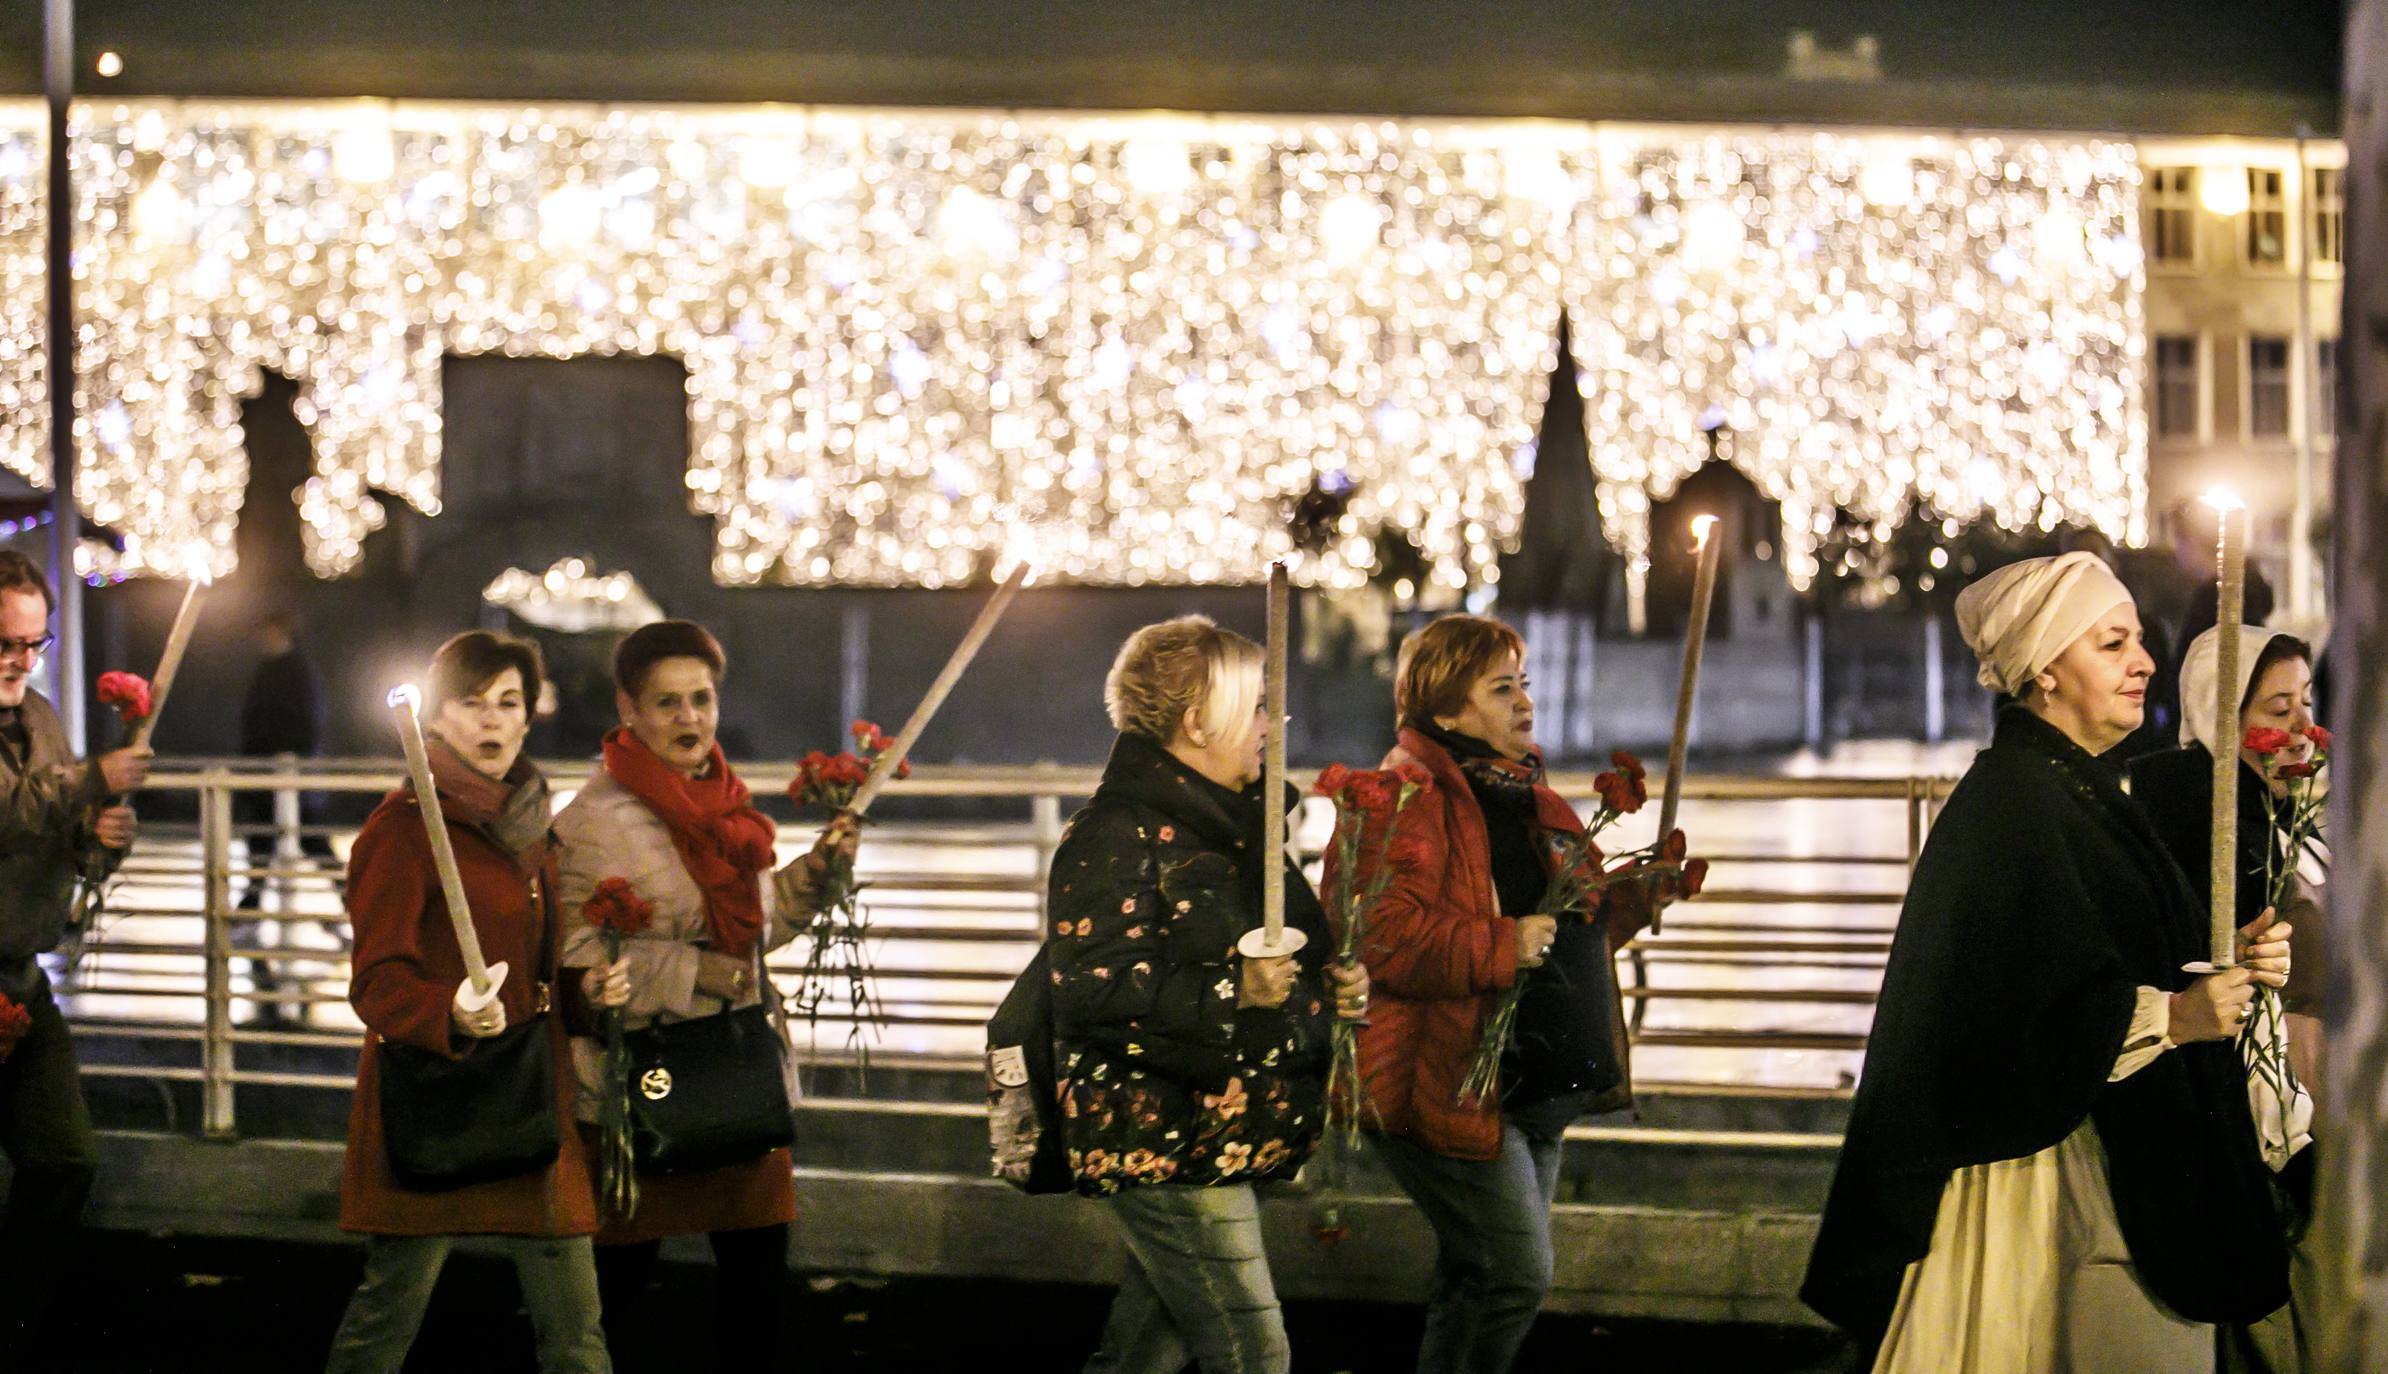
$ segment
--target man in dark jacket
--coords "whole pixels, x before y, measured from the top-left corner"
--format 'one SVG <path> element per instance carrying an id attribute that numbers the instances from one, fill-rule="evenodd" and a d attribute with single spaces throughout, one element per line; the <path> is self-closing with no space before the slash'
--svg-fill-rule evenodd
<path id="1" fill-rule="evenodd" d="M 316 756 L 322 731 L 322 694 L 315 669 L 297 642 L 295 617 L 278 609 L 260 617 L 254 633 L 261 658 L 242 700 L 240 716 L 240 753 L 247 757 L 303 760 Z M 275 865 L 279 850 L 275 792 L 241 791 L 234 796 L 235 817 L 245 837 L 250 870 L 260 875 Z M 297 840 L 302 856 L 335 873 L 343 868 L 326 835 L 304 829 Z M 272 993 L 281 985 L 275 965 L 263 959 L 251 961 L 251 983 L 259 993 Z M 238 903 L 241 910 L 259 910 L 269 880 L 263 876 L 251 877 Z M 320 796 L 301 792 L 298 820 L 307 827 L 321 820 Z M 281 1003 L 260 1003 L 258 1022 L 269 1025 L 283 1020 Z M 260 948 L 278 945 L 261 922 L 251 927 L 251 941 Z"/>
<path id="2" fill-rule="evenodd" d="M 0 551 L 0 994 L 10 1003 L 0 1014 L 22 1034 L 0 1057 L 0 1145 L 13 1167 L 6 1221 L 0 1228 L 0 1347 L 12 1368 L 33 1349 L 34 1324 L 47 1308 L 89 1195 L 97 1151 L 71 1039 L 36 956 L 56 948 L 67 931 L 80 883 L 103 881 L 114 871 L 136 834 L 132 808 L 110 800 L 140 789 L 148 776 L 148 748 L 122 749 L 88 762 L 77 761 L 51 703 L 31 688 L 31 677 L 53 640 L 54 597 L 42 572 L 21 554 Z"/>

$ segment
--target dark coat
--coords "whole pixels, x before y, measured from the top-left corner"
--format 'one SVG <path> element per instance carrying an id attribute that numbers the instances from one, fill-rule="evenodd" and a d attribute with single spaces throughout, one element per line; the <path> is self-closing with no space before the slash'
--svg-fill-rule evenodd
<path id="1" fill-rule="evenodd" d="M 125 852 L 99 844 L 93 830 L 94 818 L 107 793 L 97 765 L 78 761 L 55 710 L 39 693 L 28 690 L 19 709 L 27 746 L 22 754 L 0 741 L 0 992 L 23 999 L 39 980 L 32 958 L 58 946 L 72 917 L 78 881 L 104 881 L 122 862 Z"/>
<path id="2" fill-rule="evenodd" d="M 2092 1120 L 2104 1146 L 2117 1219 L 2141 1281 L 2172 1310 L 2199 1322 L 2255 1320 L 2286 1301 L 2286 1255 L 2235 1049 L 2225 1041 L 2172 1049 L 2121 1082 L 2109 1082 L 2141 985 L 2176 991 L 2191 980 L 2181 967 L 2206 953 L 2200 903 L 2140 810 L 2121 793 L 2115 772 L 2028 711 L 2010 707 L 1936 822 L 1911 881 L 1882 987 L 1862 1081 L 1801 1297 L 1864 1341 L 1879 1343 L 1908 1265 L 1926 1255 L 1943 1190 L 1954 1169 L 2037 1155 Z"/>
<path id="3" fill-rule="evenodd" d="M 556 1163 L 540 1172 L 438 1193 L 401 1188 L 389 1170 L 379 1107 L 380 1041 L 388 1040 L 455 1057 L 467 1051 L 448 1023 L 452 1000 L 465 972 L 420 811 L 409 790 L 388 796 L 361 828 L 350 857 L 347 900 L 355 935 L 350 1000 L 368 1030 L 352 1105 L 341 1193 L 340 1226 L 348 1231 L 408 1235 L 488 1233 L 533 1236 L 588 1235 L 598 1230 L 594 1190 L 580 1135 L 572 1127 L 573 1080 L 565 1017 L 554 1011 L 546 1015 L 555 1069 L 555 1108 L 563 1144 Z M 485 958 L 510 964 L 500 995 L 510 1026 L 521 1026 L 535 1013 L 541 984 L 557 977 L 553 856 L 537 871 L 527 872 L 486 833 L 450 818 L 448 830 Z"/>
<path id="4" fill-rule="evenodd" d="M 1396 842 L 1416 857 L 1397 864 L 1371 915 L 1360 953 L 1373 985 L 1369 1024 L 1360 1037 L 1360 1070 L 1367 1098 L 1361 1122 L 1449 1157 L 1488 1161 L 1499 1153 L 1502 1125 L 1498 1093 L 1492 1101 L 1461 1100 L 1461 1092 L 1486 1020 L 1517 974 L 1516 922 L 1502 914 L 1491 868 L 1491 844 L 1483 811 L 1449 752 L 1419 731 L 1404 728 L 1382 768 L 1418 764 L 1432 776 L 1434 787 L 1402 811 L 1396 823 Z M 1544 786 L 1536 788 L 1535 809 L 1546 866 L 1555 856 L 1549 837 L 1579 833 L 1583 824 L 1569 803 Z M 1612 1111 L 1632 1105 L 1628 1074 L 1585 1105 L 1587 1111 Z M 1621 1075 L 1627 1064 L 1626 1029 L 1613 1000 L 1604 1009 Z M 1609 955 L 1637 932 L 1601 927 Z M 1384 850 L 1363 844 L 1361 884 Z"/>
<path id="5" fill-rule="evenodd" d="M 1315 1147 L 1321 1128 L 1331 1020 L 1320 969 L 1333 955 L 1323 914 L 1299 870 L 1286 863 L 1286 920 L 1308 936 L 1294 993 L 1280 1009 L 1238 1008 L 1241 966 L 1235 943 L 1262 918 L 1257 863 L 1262 818 L 1257 790 L 1234 794 L 1195 774 L 1155 743 L 1132 733 L 1120 736 L 1095 795 L 1072 820 L 1054 856 L 1049 881 L 1049 957 L 1063 1137 L 1079 1191 L 1096 1196 L 1143 1183 L 1228 1184 L 1291 1176 Z"/>
<path id="6" fill-rule="evenodd" d="M 2131 797 L 2148 815 L 2158 835 L 2190 880 L 2202 914 L 2209 900 L 2207 876 L 2211 838 L 2212 754 L 2201 744 L 2192 745 L 2135 760 L 2130 764 Z M 2269 888 L 2266 854 L 2276 847 L 2267 787 L 2259 774 L 2243 762 L 2239 766 L 2237 925 L 2243 929 L 2262 914 Z M 2323 1016 L 2328 979 L 2322 912 L 2300 885 L 2279 915 L 2292 923 L 2292 980 L 2282 995 L 2288 1011 Z"/>

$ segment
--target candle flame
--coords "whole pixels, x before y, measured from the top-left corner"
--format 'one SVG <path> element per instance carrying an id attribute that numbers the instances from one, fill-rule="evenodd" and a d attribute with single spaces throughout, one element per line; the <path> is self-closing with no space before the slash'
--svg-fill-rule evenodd
<path id="1" fill-rule="evenodd" d="M 392 708 L 403 706 L 411 712 L 419 710 L 420 700 L 420 692 L 414 684 L 406 683 L 393 687 L 387 694 L 386 703 Z"/>
<path id="2" fill-rule="evenodd" d="M 1037 540 L 1027 526 L 1014 526 L 994 564 L 992 571 L 996 581 L 1000 583 L 1009 579 L 1015 571 L 1023 570 L 1021 579 L 1023 587 L 1033 582 L 1038 571 Z"/>
<path id="3" fill-rule="evenodd" d="M 2218 512 L 2226 512 L 2244 509 L 2246 504 L 2229 488 L 2224 486 L 2215 486 L 2202 495 L 2204 503 Z"/>
<path id="4" fill-rule="evenodd" d="M 1693 517 L 1691 525 L 1696 547 L 1704 548 L 1710 534 L 1719 518 L 1711 514 L 1704 514 Z"/>

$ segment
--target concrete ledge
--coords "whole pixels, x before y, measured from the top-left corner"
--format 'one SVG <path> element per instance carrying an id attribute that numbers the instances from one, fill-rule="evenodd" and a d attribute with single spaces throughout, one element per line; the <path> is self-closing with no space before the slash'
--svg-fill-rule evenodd
<path id="1" fill-rule="evenodd" d="M 1029 1198 L 992 1179 L 810 1167 L 796 1170 L 801 1213 L 795 1236 L 795 1263 L 805 1271 L 900 1276 L 979 1277 L 1108 1285 L 1118 1280 L 1121 1252 L 1100 1205 L 1072 1197 Z M 1812 1215 L 1769 1211 L 1712 1211 L 1562 1204 L 1553 1212 L 1558 1276 L 1548 1309 L 1583 1314 L 1782 1324 L 1817 1324 L 1794 1294 L 1817 1223 Z M 337 1199 L 343 1146 L 324 1142 L 211 1141 L 176 1135 L 111 1132 L 102 1134 L 102 1167 L 92 1206 L 92 1224 L 125 1231 L 337 1240 Z M 1348 1238 L 1328 1247 L 1312 1236 L 1316 1196 L 1289 1187 L 1265 1193 L 1264 1221 L 1276 1284 L 1286 1297 L 1421 1301 L 1427 1289 L 1433 1239 L 1421 1216 L 1403 1199 L 1361 1195 L 1340 1203 Z M 701 1259 L 702 1245 L 691 1245 L 684 1257 Z"/>

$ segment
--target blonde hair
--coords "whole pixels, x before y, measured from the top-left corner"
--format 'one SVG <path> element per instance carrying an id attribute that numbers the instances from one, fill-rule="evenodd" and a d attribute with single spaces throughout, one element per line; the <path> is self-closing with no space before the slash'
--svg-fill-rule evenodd
<path id="1" fill-rule="evenodd" d="M 1195 710 L 1197 728 L 1212 743 L 1230 740 L 1248 729 L 1261 704 L 1265 653 L 1258 644 L 1199 615 L 1188 615 L 1140 628 L 1124 642 L 1105 680 L 1104 700 L 1112 725 L 1123 733 L 1137 733 L 1165 746 L 1177 738 L 1189 709 Z"/>
<path id="2" fill-rule="evenodd" d="M 1522 669 L 1527 647 L 1518 632 L 1499 620 L 1471 615 L 1448 615 L 1409 635 L 1400 646 L 1395 673 L 1395 703 L 1398 722 L 1411 727 L 1433 723 L 1436 717 L 1457 715 L 1465 706 L 1471 689 L 1505 651 L 1516 654 Z"/>

